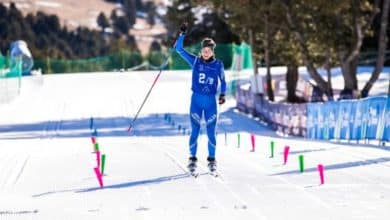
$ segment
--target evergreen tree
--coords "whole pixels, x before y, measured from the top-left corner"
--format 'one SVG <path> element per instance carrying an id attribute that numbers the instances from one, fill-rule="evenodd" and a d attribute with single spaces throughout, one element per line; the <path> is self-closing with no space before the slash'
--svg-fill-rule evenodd
<path id="1" fill-rule="evenodd" d="M 122 34 L 127 35 L 129 30 L 130 26 L 128 19 L 124 16 L 120 16 L 116 18 L 117 19 L 112 22 L 114 22 L 113 26 L 114 25 L 115 30 Z"/>
<path id="2" fill-rule="evenodd" d="M 183 22 L 187 22 L 192 26 L 195 22 L 195 17 L 192 10 L 194 6 L 191 0 L 173 0 L 171 6 L 168 6 L 167 13 L 165 17 L 165 24 L 170 38 L 173 39 L 175 38 L 178 31 L 178 29 Z M 188 39 L 186 39 L 187 43 Z"/>
<path id="3" fill-rule="evenodd" d="M 128 20 L 127 21 L 129 28 L 132 28 L 133 26 L 136 22 L 137 10 L 135 0 L 123 0 L 123 4 L 124 12 L 127 17 Z"/>
<path id="4" fill-rule="evenodd" d="M 119 40 L 113 37 L 110 41 L 106 41 L 100 32 L 86 28 L 80 27 L 73 31 L 69 31 L 66 27 L 61 27 L 58 16 L 52 15 L 48 15 L 42 12 L 37 12 L 35 15 L 30 13 L 25 18 L 17 8 L 12 3 L 9 8 L 0 3 L 0 51 L 8 51 L 11 41 L 22 39 L 27 42 L 32 53 L 35 59 L 45 59 L 49 57 L 53 59 L 58 58 L 86 58 L 104 55 L 110 52 L 110 45 Z M 133 38 L 127 34 L 128 28 L 125 23 L 124 27 L 118 22 L 121 31 L 125 32 L 126 37 L 130 43 L 121 47 L 121 49 L 135 50 L 137 49 Z M 112 12 L 113 17 L 117 18 L 115 12 Z M 127 22 L 125 17 L 121 18 Z"/>
<path id="5" fill-rule="evenodd" d="M 147 16 L 147 22 L 152 28 L 155 24 L 156 12 L 156 8 L 154 3 L 153 2 L 149 2 L 146 4 Z"/>
<path id="6" fill-rule="evenodd" d="M 103 31 L 107 28 L 110 27 L 110 24 L 107 18 L 104 13 L 105 12 L 100 12 L 98 16 L 97 21 L 98 26 L 102 28 L 102 32 Z"/>

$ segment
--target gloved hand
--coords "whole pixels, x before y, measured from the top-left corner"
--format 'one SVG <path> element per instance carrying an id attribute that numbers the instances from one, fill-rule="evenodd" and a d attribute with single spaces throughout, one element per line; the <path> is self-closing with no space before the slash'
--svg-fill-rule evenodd
<path id="1" fill-rule="evenodd" d="M 188 23 L 187 22 L 183 22 L 180 27 L 180 34 L 186 34 L 188 27 Z"/>
<path id="2" fill-rule="evenodd" d="M 226 99 L 225 98 L 225 94 L 220 94 L 219 97 L 218 101 L 219 99 L 219 103 L 220 105 L 225 103 Z"/>

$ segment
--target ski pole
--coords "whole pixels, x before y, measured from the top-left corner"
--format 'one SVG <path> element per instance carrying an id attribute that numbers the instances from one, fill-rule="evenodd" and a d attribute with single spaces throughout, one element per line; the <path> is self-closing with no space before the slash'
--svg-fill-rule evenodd
<path id="1" fill-rule="evenodd" d="M 134 125 L 134 123 L 137 119 L 140 112 L 149 96 L 152 90 L 155 85 L 161 74 L 163 69 L 168 63 L 168 61 L 172 54 L 173 50 L 173 48 L 171 48 L 169 53 L 166 58 L 164 62 L 160 67 L 159 73 L 158 74 L 155 78 L 153 83 L 150 88 L 145 97 L 135 116 L 131 122 L 129 127 L 127 131 L 130 132 Z M 176 44 L 175 42 L 174 46 Z"/>
<path id="2" fill-rule="evenodd" d="M 224 135 L 225 142 L 225 146 L 227 146 L 227 132 L 225 128 L 222 123 L 221 121 L 220 123 L 221 116 L 222 112 L 223 114 L 222 105 L 220 105 L 218 106 L 217 117 L 217 130 L 221 130 Z"/>

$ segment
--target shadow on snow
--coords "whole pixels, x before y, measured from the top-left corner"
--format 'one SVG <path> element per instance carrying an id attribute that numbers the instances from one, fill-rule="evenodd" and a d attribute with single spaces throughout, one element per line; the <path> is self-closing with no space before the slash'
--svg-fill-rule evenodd
<path id="1" fill-rule="evenodd" d="M 382 158 L 371 159 L 342 163 L 336 164 L 324 165 L 324 169 L 327 170 L 333 170 L 349 168 L 361 166 L 366 166 L 376 164 L 385 163 L 389 161 L 390 161 L 390 157 L 380 157 Z M 282 172 L 270 175 L 271 176 L 285 175 L 294 174 L 298 174 L 302 173 L 298 170 L 293 170 L 295 171 L 290 171 Z M 317 167 L 313 167 L 304 170 L 305 173 L 310 172 L 317 172 Z"/>
<path id="2" fill-rule="evenodd" d="M 50 121 L 45 121 L 29 124 L 20 124 L 0 125 L 0 139 L 20 139 L 43 138 L 67 138 L 90 137 L 96 128 L 98 137 L 115 137 L 138 136 L 173 136 L 188 135 L 190 130 L 189 118 L 188 114 L 181 114 L 167 113 L 171 120 L 166 120 L 165 114 L 153 114 L 138 118 L 130 132 L 126 132 L 133 118 L 122 117 L 90 118 Z M 220 114 L 217 127 L 217 133 L 249 132 L 258 135 L 274 135 L 274 132 L 269 128 L 264 126 L 247 116 L 237 112 L 233 108 Z M 201 132 L 205 133 L 206 129 L 203 119 Z"/>

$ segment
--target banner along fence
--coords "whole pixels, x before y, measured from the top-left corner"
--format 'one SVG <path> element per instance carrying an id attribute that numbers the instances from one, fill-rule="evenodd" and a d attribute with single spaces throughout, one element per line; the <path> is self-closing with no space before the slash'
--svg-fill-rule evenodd
<path id="1" fill-rule="evenodd" d="M 237 86 L 236 95 L 237 107 L 239 110 L 253 115 L 268 123 L 273 129 L 287 134 L 306 137 L 312 139 L 333 140 L 331 139 L 342 140 L 371 140 L 390 141 L 390 97 L 384 96 L 369 97 L 364 99 L 335 101 L 320 103 L 291 104 L 270 102 L 262 97 L 253 94 L 247 85 Z"/>

